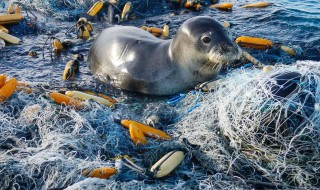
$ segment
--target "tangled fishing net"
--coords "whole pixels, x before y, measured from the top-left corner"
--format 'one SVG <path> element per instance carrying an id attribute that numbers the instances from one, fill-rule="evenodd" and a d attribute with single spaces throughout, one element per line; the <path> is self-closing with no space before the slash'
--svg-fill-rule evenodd
<path id="1" fill-rule="evenodd" d="M 292 188 L 296 187 L 311 188 L 318 188 L 320 184 L 318 180 L 320 175 L 319 167 L 320 133 L 320 116 L 319 112 L 320 88 L 320 62 L 302 61 L 292 65 L 280 65 L 275 67 L 274 71 L 267 73 L 254 69 L 242 69 L 233 72 L 223 79 L 222 83 L 211 89 L 212 92 L 204 94 L 200 102 L 201 106 L 190 113 L 177 124 L 178 135 L 180 139 L 185 138 L 192 144 L 199 146 L 195 154 L 205 167 L 212 170 L 241 178 L 247 183 L 266 186 L 273 188 Z M 285 73 L 297 73 L 297 77 L 294 82 L 298 85 L 289 96 L 277 98 L 270 88 L 270 84 L 279 89 L 275 80 L 275 76 Z M 192 106 L 194 100 L 199 94 L 190 93 L 182 104 L 180 112 L 184 113 L 186 108 Z"/>
<path id="2" fill-rule="evenodd" d="M 269 74 L 257 69 L 244 69 L 236 70 L 224 77 L 222 82 L 208 93 L 192 92 L 186 94 L 185 98 L 173 106 L 162 102 L 144 102 L 145 106 L 138 108 L 138 101 L 131 104 L 127 102 L 119 103 L 115 111 L 91 101 L 85 101 L 86 107 L 80 110 L 55 104 L 43 94 L 26 94 L 22 92 L 16 93 L 6 102 L 0 105 L 0 188 L 5 189 L 200 189 L 246 189 L 255 187 L 280 188 L 319 188 L 319 123 L 320 63 L 304 61 L 290 66 L 279 65 Z M 156 125 L 173 137 L 173 141 L 164 141 L 148 138 L 147 146 L 135 146 L 131 141 L 128 130 L 117 123 L 118 119 L 131 119 L 143 121 L 152 113 L 161 117 L 160 121 L 162 125 Z M 128 154 L 136 164 L 144 168 L 148 169 L 164 155 L 173 150 L 183 150 L 186 155 L 184 161 L 166 178 L 154 179 L 135 172 L 124 165 L 118 158 Z M 287 97 L 278 99 L 268 87 L 274 79 L 275 75 L 288 72 L 299 73 L 301 77 L 297 81 L 297 88 Z M 115 167 L 119 172 L 109 179 L 88 178 L 82 175 L 84 170 L 101 167 Z"/>

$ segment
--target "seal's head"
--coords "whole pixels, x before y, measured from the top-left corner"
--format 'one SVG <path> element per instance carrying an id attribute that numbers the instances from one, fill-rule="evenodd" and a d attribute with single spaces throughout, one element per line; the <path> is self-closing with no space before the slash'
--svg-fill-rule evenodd
<path id="1" fill-rule="evenodd" d="M 207 16 L 198 16 L 190 19 L 183 23 L 183 24 L 179 29 L 171 44 L 170 49 L 171 57 L 175 62 L 182 63 L 187 63 L 186 67 L 190 68 L 205 75 L 211 75 L 215 72 L 219 72 L 222 66 L 226 65 L 240 59 L 241 53 L 241 49 L 232 41 L 224 27 L 218 22 L 212 18 Z"/>

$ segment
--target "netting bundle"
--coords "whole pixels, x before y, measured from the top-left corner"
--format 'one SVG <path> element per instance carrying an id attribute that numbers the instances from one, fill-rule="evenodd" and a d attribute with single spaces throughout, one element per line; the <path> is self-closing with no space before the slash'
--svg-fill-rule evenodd
<path id="1" fill-rule="evenodd" d="M 17 92 L 0 107 L 0 184 L 3 189 L 160 189 L 246 189 L 254 187 L 287 188 L 305 187 L 310 188 L 319 188 L 319 128 L 320 62 L 303 61 L 292 65 L 277 65 L 273 71 L 265 73 L 257 69 L 242 69 L 233 71 L 208 93 L 192 92 L 179 96 L 184 98 L 174 106 L 165 104 L 162 100 L 150 101 L 140 100 L 142 106 L 139 106 L 139 96 L 132 102 L 119 103 L 115 110 L 91 101 L 83 102 L 87 105 L 80 110 L 55 104 L 44 96 L 44 94 Z M 147 146 L 134 146 L 128 131 L 116 121 L 120 119 L 132 119 L 142 122 L 151 115 L 159 115 L 161 125 L 155 124 L 158 128 L 168 133 L 174 140 L 166 141 L 148 138 Z M 186 154 L 183 162 L 166 178 L 156 179 L 136 172 L 126 166 L 117 157 L 128 154 L 136 164 L 147 170 L 164 155 L 173 150 L 181 150 Z M 118 172 L 109 179 L 88 178 L 82 172 L 101 167 L 117 168 Z"/>
<path id="2" fill-rule="evenodd" d="M 198 156 L 204 166 L 217 171 L 223 171 L 234 176 L 238 176 L 247 182 L 260 184 L 269 183 L 279 187 L 289 188 L 293 186 L 308 187 L 319 187 L 319 180 L 320 173 L 318 169 L 320 144 L 320 116 L 319 112 L 320 90 L 320 62 L 302 61 L 292 65 L 276 65 L 273 71 L 266 73 L 256 69 L 238 70 L 226 76 L 219 85 L 213 88 L 211 92 L 203 95 L 200 106 L 177 124 L 179 137 L 188 139 L 192 144 L 199 145 Z M 186 106 L 194 99 L 195 95 L 190 94 L 184 102 Z"/>

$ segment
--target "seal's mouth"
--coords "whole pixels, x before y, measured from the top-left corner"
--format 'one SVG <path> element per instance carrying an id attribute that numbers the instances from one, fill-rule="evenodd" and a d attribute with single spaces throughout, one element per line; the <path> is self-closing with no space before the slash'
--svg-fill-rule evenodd
<path id="1" fill-rule="evenodd" d="M 220 48 L 217 51 L 217 48 L 214 48 L 210 50 L 209 55 L 209 62 L 213 62 L 211 63 L 214 64 L 218 63 L 224 65 L 228 65 L 240 59 L 242 52 L 242 51 L 239 47 L 235 45 L 236 46 L 232 46 Z"/>

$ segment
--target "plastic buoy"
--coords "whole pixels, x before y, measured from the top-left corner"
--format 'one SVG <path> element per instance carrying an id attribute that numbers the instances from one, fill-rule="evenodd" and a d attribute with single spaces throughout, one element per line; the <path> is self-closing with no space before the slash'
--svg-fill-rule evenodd
<path id="1" fill-rule="evenodd" d="M 6 82 L 6 75 L 4 74 L 0 74 L 0 89 Z"/>
<path id="2" fill-rule="evenodd" d="M 282 50 L 286 53 L 292 56 L 295 56 L 297 54 L 294 48 L 289 48 L 291 47 L 281 45 L 280 48 Z"/>
<path id="3" fill-rule="evenodd" d="M 81 25 L 78 29 L 78 33 L 77 38 L 84 39 L 84 40 L 88 40 L 90 37 L 90 33 L 87 28 L 88 27 L 82 26 Z"/>
<path id="4" fill-rule="evenodd" d="M 189 1 L 187 1 L 184 5 L 184 7 L 189 9 L 193 9 L 197 11 L 199 11 L 202 7 L 200 3 L 196 3 Z"/>
<path id="5" fill-rule="evenodd" d="M 88 177 L 99 178 L 103 179 L 107 179 L 111 177 L 113 175 L 117 173 L 117 170 L 115 168 L 111 168 L 103 167 L 101 168 L 97 168 L 92 170 L 88 169 L 84 170 L 82 173 L 83 176 Z"/>
<path id="6" fill-rule="evenodd" d="M 266 7 L 270 5 L 270 3 L 266 2 L 259 2 L 250 4 L 248 4 L 240 7 L 244 8 L 261 8 Z"/>
<path id="7" fill-rule="evenodd" d="M 93 31 L 93 27 L 91 22 L 87 22 L 85 25 L 85 26 L 89 32 L 90 33 Z"/>
<path id="8" fill-rule="evenodd" d="M 9 30 L 8 29 L 1 25 L 0 26 L 0 32 L 4 32 L 8 34 L 9 32 Z"/>
<path id="9" fill-rule="evenodd" d="M 14 14 L 10 14 L 0 15 L 0 24 L 9 24 L 18 23 L 25 17 L 21 14 L 18 13 Z"/>
<path id="10" fill-rule="evenodd" d="M 21 13 L 21 9 L 20 6 L 16 5 L 15 7 L 15 11 L 13 12 L 17 13 Z"/>
<path id="11" fill-rule="evenodd" d="M 114 5 L 118 3 L 118 0 L 108 0 L 108 3 Z"/>
<path id="12" fill-rule="evenodd" d="M 13 94 L 18 83 L 18 81 L 14 78 L 12 78 L 9 80 L 1 87 L 0 92 L 0 102 L 4 102 L 7 99 Z"/>
<path id="13" fill-rule="evenodd" d="M 162 131 L 149 126 L 143 124 L 136 121 L 130 120 L 122 120 L 121 123 L 123 126 L 129 129 L 130 125 L 133 124 L 134 124 L 141 129 L 144 135 L 148 137 L 159 139 L 166 140 L 170 140 L 172 139 L 169 135 Z"/>
<path id="14" fill-rule="evenodd" d="M 76 60 L 72 60 L 67 63 L 63 72 L 62 79 L 65 80 L 70 80 L 68 79 L 74 80 L 77 68 L 78 67 L 79 67 L 79 61 Z M 79 68 L 77 69 L 79 70 Z"/>
<path id="15" fill-rule="evenodd" d="M 131 13 L 132 9 L 132 4 L 131 2 L 127 2 L 124 7 L 121 15 L 121 20 L 125 21 L 123 20 L 128 20 L 129 18 L 129 14 Z"/>
<path id="16" fill-rule="evenodd" d="M 82 17 L 77 21 L 77 28 L 79 28 L 81 26 L 85 26 L 89 32 L 89 33 L 93 31 L 93 27 L 91 22 L 88 22 L 86 18 Z"/>
<path id="17" fill-rule="evenodd" d="M 271 48 L 273 45 L 273 43 L 269 40 L 261 38 L 258 38 L 246 36 L 239 36 L 235 41 L 237 44 L 243 47 L 247 47 L 256 49 L 265 50 Z"/>
<path id="18" fill-rule="evenodd" d="M 15 44 L 19 44 L 20 40 L 20 39 L 4 32 L 1 32 L 0 30 L 0 38 L 10 43 Z"/>
<path id="19" fill-rule="evenodd" d="M 264 66 L 262 70 L 264 73 L 268 73 L 274 70 L 272 66 L 268 65 L 266 66 Z"/>
<path id="20" fill-rule="evenodd" d="M 225 10 L 232 9 L 233 5 L 234 4 L 228 3 L 223 3 L 219 4 L 215 4 L 208 7 L 211 8 L 216 8 Z"/>
<path id="21" fill-rule="evenodd" d="M 115 104 L 116 103 L 118 103 L 118 101 L 113 98 L 101 93 L 96 93 L 92 91 L 87 91 L 89 90 L 83 92 L 85 92 L 85 93 L 93 95 L 98 95 L 98 96 L 107 100 Z"/>
<path id="22" fill-rule="evenodd" d="M 97 2 L 91 7 L 87 13 L 87 14 L 91 16 L 95 16 L 102 8 L 104 4 L 104 2 L 102 1 L 98 1 L 100 2 Z"/>
<path id="23" fill-rule="evenodd" d="M 139 127 L 132 123 L 131 123 L 129 127 L 129 130 L 130 136 L 132 139 L 135 145 L 143 145 L 147 144 L 147 140 L 146 140 L 145 136 L 142 131 Z"/>
<path id="24" fill-rule="evenodd" d="M 161 35 L 163 31 L 163 30 L 158 28 L 152 27 L 151 27 L 146 30 L 151 33 L 156 33 Z"/>
<path id="25" fill-rule="evenodd" d="M 67 96 L 76 98 L 84 100 L 93 100 L 99 103 L 107 106 L 111 108 L 114 108 L 115 107 L 113 103 L 108 100 L 105 99 L 100 97 L 85 93 L 78 91 L 66 91 L 65 93 Z"/>
<path id="26" fill-rule="evenodd" d="M 164 38 L 168 38 L 169 36 L 169 27 L 168 23 L 166 23 L 163 28 L 163 31 L 161 36 Z"/>
<path id="27" fill-rule="evenodd" d="M 56 51 L 60 51 L 64 48 L 60 40 L 56 38 L 54 39 L 53 40 L 52 44 L 53 46 Z"/>
<path id="28" fill-rule="evenodd" d="M 81 108 L 84 104 L 81 102 L 73 98 L 60 93 L 55 92 L 51 92 L 53 93 L 50 93 L 50 97 L 57 103 L 59 104 L 63 104 L 69 106 L 76 106 L 76 108 Z"/>
<path id="29" fill-rule="evenodd" d="M 12 4 L 10 4 L 7 11 L 8 14 L 14 14 L 14 5 Z"/>
<path id="30" fill-rule="evenodd" d="M 164 156 L 151 167 L 150 171 L 154 174 L 153 177 L 158 178 L 164 177 L 166 176 L 174 170 L 183 160 L 185 155 L 184 154 L 182 151 L 171 151 Z"/>

